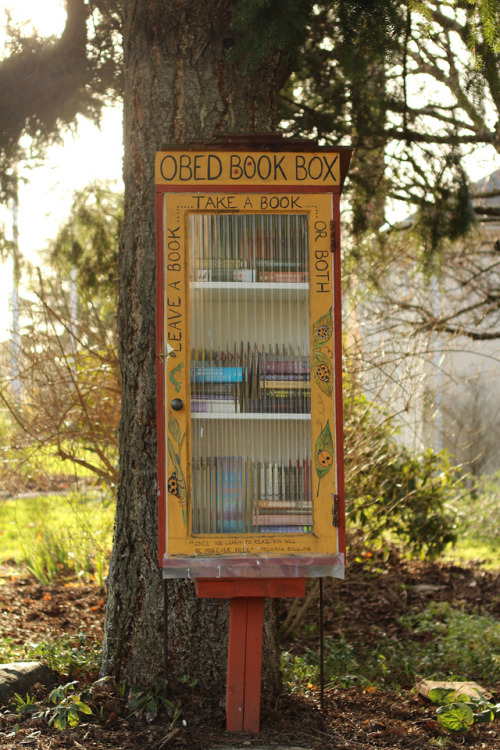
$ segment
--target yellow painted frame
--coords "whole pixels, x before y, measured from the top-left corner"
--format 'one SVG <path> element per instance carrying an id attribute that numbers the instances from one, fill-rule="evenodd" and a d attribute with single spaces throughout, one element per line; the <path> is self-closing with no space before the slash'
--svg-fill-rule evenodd
<path id="1" fill-rule="evenodd" d="M 164 226 L 164 336 L 163 359 L 165 370 L 165 460 L 168 491 L 165 536 L 167 557 L 269 556 L 312 555 L 334 555 L 339 551 L 336 512 L 337 437 L 335 406 L 335 382 L 333 301 L 334 287 L 332 251 L 332 195 L 304 193 L 194 193 L 164 193 L 162 215 Z M 190 404 L 188 231 L 187 222 L 190 213 L 306 213 L 309 217 L 309 292 L 311 379 L 311 436 L 314 455 L 312 477 L 313 533 L 272 534 L 268 533 L 198 534 L 191 533 L 190 503 L 191 487 L 190 456 Z M 183 400 L 184 408 L 175 412 L 170 405 L 175 398 Z"/>

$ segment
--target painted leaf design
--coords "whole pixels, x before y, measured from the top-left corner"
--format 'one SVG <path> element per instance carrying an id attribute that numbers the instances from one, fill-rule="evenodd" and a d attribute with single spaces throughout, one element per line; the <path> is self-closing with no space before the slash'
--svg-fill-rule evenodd
<path id="1" fill-rule="evenodd" d="M 180 461 L 180 457 L 176 454 L 175 449 L 171 440 L 167 437 L 167 442 L 168 452 L 176 474 L 178 495 L 179 502 L 181 506 L 184 523 L 186 523 L 186 511 L 185 509 L 187 501 L 186 485 L 185 482 Z"/>
<path id="2" fill-rule="evenodd" d="M 316 441 L 314 457 L 316 472 L 320 480 L 332 469 L 333 461 L 334 456 L 333 451 L 333 441 L 329 423 L 329 421 L 327 421 L 326 425 L 321 432 Z"/>
<path id="3" fill-rule="evenodd" d="M 171 434 L 175 441 L 179 444 L 181 443 L 181 435 L 179 426 L 177 421 L 170 412 L 168 418 L 168 427 Z"/>
<path id="4" fill-rule="evenodd" d="M 313 325 L 313 348 L 319 348 L 330 340 L 333 332 L 332 311 L 331 306 L 327 313 L 317 320 Z"/>
<path id="5" fill-rule="evenodd" d="M 332 364 L 330 358 L 323 352 L 319 350 L 313 350 L 313 375 L 315 381 L 319 387 L 328 397 L 332 397 L 333 387 L 333 381 Z"/>
<path id="6" fill-rule="evenodd" d="M 180 481 L 182 474 L 182 470 L 180 460 L 180 456 L 176 452 L 175 448 L 170 438 L 167 438 L 167 444 L 169 456 L 172 463 L 174 469 L 177 475 L 178 481 Z"/>
<path id="7" fill-rule="evenodd" d="M 177 375 L 180 376 L 180 370 L 184 367 L 184 363 L 180 363 L 171 371 L 169 376 L 170 382 L 174 385 L 176 393 L 180 392 L 181 385 L 176 378 Z"/>

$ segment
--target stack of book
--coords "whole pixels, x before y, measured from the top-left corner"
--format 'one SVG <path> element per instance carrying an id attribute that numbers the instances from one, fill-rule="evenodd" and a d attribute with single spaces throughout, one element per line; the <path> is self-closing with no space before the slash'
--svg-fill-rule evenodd
<path id="1" fill-rule="evenodd" d="M 212 267 L 197 268 L 194 280 L 198 282 L 239 282 L 246 283 L 250 282 L 283 283 L 293 284 L 298 283 L 307 283 L 309 279 L 309 274 L 302 264 L 295 262 L 288 262 L 277 259 L 267 259 L 265 260 L 257 260 L 250 266 L 245 262 L 234 260 L 219 261 Z"/>
<path id="2" fill-rule="evenodd" d="M 260 398 L 249 405 L 249 411 L 262 411 L 268 413 L 310 413 L 310 366 L 308 357 L 291 354 L 275 354 L 271 351 L 263 354 L 260 360 Z"/>
<path id="3" fill-rule="evenodd" d="M 214 364 L 215 360 L 200 364 L 194 359 L 191 366 L 191 412 L 196 413 L 233 413 L 237 412 L 239 386 L 243 378 L 243 370 L 241 366 L 234 366 L 229 363 Z"/>
<path id="4" fill-rule="evenodd" d="M 294 462 L 282 463 L 263 462 L 259 464 L 260 480 L 258 496 L 254 500 L 253 527 L 261 533 L 280 533 L 306 532 L 311 530 L 312 520 L 312 506 L 310 482 L 310 461 L 304 458 L 302 462 L 298 459 Z"/>
<path id="5" fill-rule="evenodd" d="M 194 459 L 192 464 L 193 512 L 193 533 L 237 533 L 241 532 L 284 533 L 310 532 L 312 527 L 312 503 L 310 483 L 311 472 L 310 461 L 306 459 L 285 463 L 258 461 L 229 456 L 216 457 L 203 457 Z"/>
<path id="6" fill-rule="evenodd" d="M 249 344 L 245 347 L 241 343 L 239 351 L 227 352 L 220 352 L 196 349 L 191 352 L 191 409 L 193 413 L 310 413 L 310 365 L 308 357 L 290 352 L 276 353 L 271 349 L 259 351 L 256 344 L 252 349 Z"/>

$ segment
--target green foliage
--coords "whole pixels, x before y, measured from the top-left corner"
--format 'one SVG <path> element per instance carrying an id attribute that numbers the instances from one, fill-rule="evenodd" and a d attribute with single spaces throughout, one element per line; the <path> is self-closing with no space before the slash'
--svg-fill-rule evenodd
<path id="1" fill-rule="evenodd" d="M 473 679 L 494 682 L 500 680 L 500 631 L 497 620 L 489 614 L 468 613 L 460 609 L 454 608 L 447 602 L 431 603 L 423 612 L 408 618 L 404 617 L 399 621 L 418 634 L 424 634 L 434 639 L 427 643 L 428 652 L 425 657 L 425 662 L 422 666 L 422 672 L 431 669 L 436 670 L 445 676 L 453 674 L 464 680 Z"/>
<path id="2" fill-rule="evenodd" d="M 40 706 L 35 702 L 35 698 L 26 693 L 25 699 L 19 694 L 15 692 L 14 697 L 15 710 L 18 714 L 26 716 L 32 715 L 40 712 Z"/>
<path id="3" fill-rule="evenodd" d="M 500 551 L 498 543 L 500 536 L 500 515 L 498 511 L 500 504 L 500 472 L 490 476 L 475 477 L 471 488 L 458 499 L 456 504 L 459 522 L 459 535 L 457 543 L 449 553 L 454 559 L 469 561 L 475 561 L 480 560 L 482 567 L 496 570 L 500 569 Z"/>
<path id="4" fill-rule="evenodd" d="M 436 712 L 438 721 L 442 727 L 453 733 L 466 733 L 474 723 L 491 722 L 500 716 L 500 704 L 494 704 L 485 699 L 478 690 L 478 696 L 472 696 L 464 694 L 458 694 L 456 690 L 444 688 L 434 688 L 429 693 L 429 699 L 439 706 Z"/>
<path id="5" fill-rule="evenodd" d="M 309 0 L 282 0 L 278 3 L 267 0 L 238 0 L 233 6 L 232 28 L 235 38 L 227 41 L 229 59 L 238 63 L 250 74 L 263 66 L 270 55 L 281 54 L 287 62 L 289 67 L 293 67 L 296 63 L 301 47 L 307 36 L 311 14 L 314 4 Z"/>
<path id="6" fill-rule="evenodd" d="M 175 724 L 181 713 L 180 708 L 167 699 L 163 694 L 165 690 L 165 683 L 161 679 L 152 689 L 139 685 L 132 686 L 129 692 L 128 702 L 128 706 L 132 714 L 138 717 L 144 717 L 148 721 L 153 721 L 156 717 L 161 708 L 166 709 L 168 715 L 171 720 L 171 727 Z"/>
<path id="7" fill-rule="evenodd" d="M 451 675 L 458 680 L 480 680 L 489 684 L 500 680 L 500 633 L 497 620 L 493 616 L 462 612 L 445 603 L 430 605 L 424 612 L 400 618 L 400 624 L 407 628 L 408 637 L 393 637 L 374 627 L 373 638 L 348 641 L 343 634 L 325 640 L 325 659 L 324 666 L 325 684 L 337 684 L 345 688 L 358 686 L 365 688 L 396 690 L 413 685 L 417 674 L 433 675 L 435 679 L 445 679 Z M 317 689 L 319 678 L 319 654 L 306 647 L 301 656 L 288 651 L 282 653 L 281 667 L 288 691 L 303 693 Z M 424 643 L 421 638 L 414 639 L 414 635 L 426 634 L 427 638 Z M 447 699 L 454 702 L 454 693 Z"/>
<path id="8" fill-rule="evenodd" d="M 49 641 L 43 641 L 29 650 L 29 657 L 34 658 L 45 664 L 51 669 L 61 674 L 72 676 L 98 672 L 102 659 L 102 645 L 80 630 L 77 635 L 63 635 Z"/>
<path id="9" fill-rule="evenodd" d="M 379 543 L 391 537 L 396 538 L 410 553 L 434 558 L 439 556 L 449 543 L 456 539 L 456 521 L 452 504 L 460 485 L 445 456 L 428 449 L 416 455 L 397 443 L 397 433 L 390 418 L 385 418 L 382 411 L 362 395 L 348 392 L 345 402 L 345 414 L 346 504 L 348 517 L 366 543 Z"/>
<path id="10" fill-rule="evenodd" d="M 93 713 L 89 705 L 82 701 L 81 696 L 74 693 L 76 681 L 55 687 L 49 695 L 49 702 L 54 704 L 45 709 L 40 705 L 35 703 L 33 698 L 28 695 L 23 699 L 19 694 L 15 693 L 15 702 L 16 712 L 22 715 L 30 715 L 47 720 L 49 725 L 53 725 L 57 730 L 63 730 L 69 727 L 73 728 L 78 725 L 82 714 L 87 715 Z"/>
<path id="11" fill-rule="evenodd" d="M 49 701 L 53 703 L 54 707 L 46 710 L 46 716 L 49 716 L 48 725 L 54 725 L 57 729 L 61 730 L 65 729 L 68 725 L 73 728 L 79 724 L 80 720 L 80 714 L 92 714 L 92 708 L 82 701 L 80 696 L 73 693 L 75 686 L 78 682 L 74 681 L 62 686 L 58 686 L 52 690 L 49 696 Z"/>
<path id="12" fill-rule="evenodd" d="M 498 511 L 500 504 L 500 471 L 490 476 L 486 475 L 474 478 L 472 487 L 463 497 L 457 505 L 460 514 L 461 530 L 466 534 L 476 539 L 497 543 L 500 536 L 500 515 Z"/>
<path id="13" fill-rule="evenodd" d="M 101 586 L 105 577 L 111 548 L 115 509 L 114 500 L 110 493 L 68 493 L 68 495 L 51 495 L 5 500 L 0 507 L 0 520 L 3 531 L 1 560 L 13 560 L 20 564 L 24 563 L 28 569 L 42 584 L 46 585 L 59 575 L 77 575 L 80 580 L 94 580 Z"/>
<path id="14" fill-rule="evenodd" d="M 460 162 L 461 157 L 457 151 L 452 150 L 435 176 L 433 184 L 429 184 L 426 192 L 420 200 L 414 230 L 420 240 L 423 254 L 421 259 L 424 269 L 428 270 L 444 240 L 454 241 L 466 235 L 476 223 L 476 217 L 470 196 L 468 178 Z"/>
<path id="15" fill-rule="evenodd" d="M 11 194 L 17 164 L 24 158 L 30 163 L 45 156 L 47 147 L 60 139 L 63 133 L 74 127 L 76 119 L 81 115 L 98 123 L 103 107 L 121 92 L 121 48 L 120 39 L 121 15 L 119 9 L 108 6 L 104 12 L 78 2 L 69 2 L 67 6 L 67 21 L 64 31 L 59 38 L 44 38 L 22 24 L 15 23 L 7 12 L 6 34 L 7 38 L 0 51 L 0 90 L 4 92 L 17 91 L 15 96 L 5 95 L 0 118 L 0 196 Z"/>
<path id="16" fill-rule="evenodd" d="M 94 303 L 97 297 L 101 305 L 107 304 L 111 313 L 115 311 L 118 285 L 118 248 L 123 220 L 123 194 L 113 190 L 109 184 L 95 182 L 75 193 L 70 214 L 50 247 L 50 259 L 52 264 L 64 270 L 68 276 L 72 268 L 77 269 L 79 287 L 91 293 Z"/>
<path id="17" fill-rule="evenodd" d="M 336 13 L 343 43 L 357 53 L 361 50 L 371 56 L 380 58 L 384 56 L 404 30 L 406 11 L 405 6 L 392 0 L 340 0 L 336 5 Z M 362 59 L 358 61 L 358 66 L 363 64 Z"/>
<path id="18" fill-rule="evenodd" d="M 102 645 L 80 631 L 75 635 L 65 635 L 34 643 L 27 642 L 22 645 L 14 643 L 12 638 L 3 636 L 0 632 L 0 663 L 11 663 L 17 661 L 39 661 L 58 673 L 71 677 L 98 672 L 102 659 Z"/>
<path id="19" fill-rule="evenodd" d="M 324 668 L 325 684 L 337 684 L 343 688 L 359 687 L 396 690 L 413 683 L 413 676 L 416 672 L 418 663 L 419 647 L 396 638 L 391 638 L 380 631 L 375 639 L 369 643 L 365 641 L 348 641 L 342 633 L 339 637 L 325 639 L 325 655 Z M 301 657 L 288 652 L 282 654 L 281 666 L 285 683 L 289 691 L 302 693 L 317 689 L 319 682 L 319 658 L 318 653 L 307 648 Z"/>
<path id="20" fill-rule="evenodd" d="M 497 53 L 500 52 L 500 7 L 495 0 L 468 0 L 470 8 L 469 21 L 471 29 L 471 36 L 470 43 L 473 50 L 478 42 L 477 33 L 477 29 L 481 30 L 485 41 L 492 51 Z"/>

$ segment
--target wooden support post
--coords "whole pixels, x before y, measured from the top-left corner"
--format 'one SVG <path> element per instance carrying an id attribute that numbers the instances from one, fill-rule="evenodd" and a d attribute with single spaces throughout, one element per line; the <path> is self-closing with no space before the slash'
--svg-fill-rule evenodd
<path id="1" fill-rule="evenodd" d="M 260 724 L 260 708 L 263 622 L 264 601 L 265 597 L 276 597 L 305 596 L 305 579 L 196 579 L 195 584 L 197 595 L 202 598 L 230 598 L 229 634 L 228 649 L 226 698 L 226 727 L 229 732 L 239 732 L 258 733 Z"/>
<path id="2" fill-rule="evenodd" d="M 260 717 L 261 674 L 262 654 L 262 638 L 264 598 L 239 597 L 231 599 L 230 608 L 226 700 L 227 731 L 256 733 L 259 731 Z"/>

